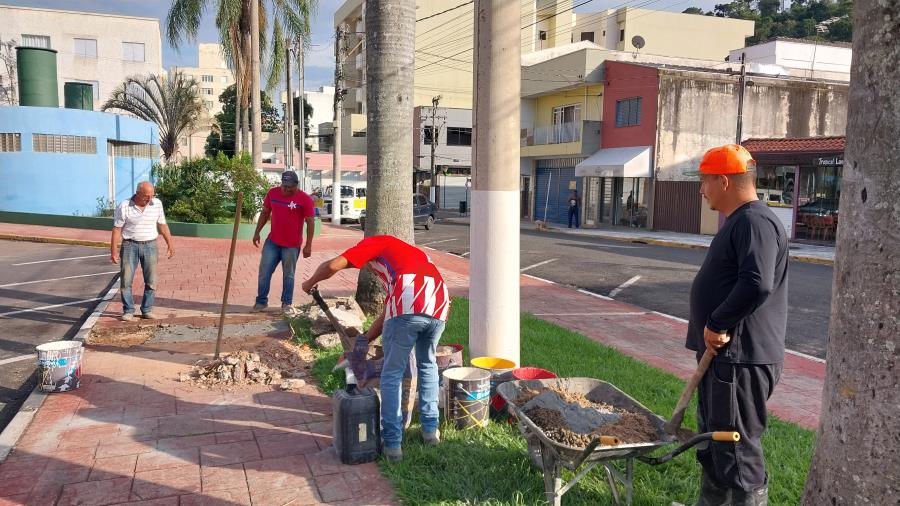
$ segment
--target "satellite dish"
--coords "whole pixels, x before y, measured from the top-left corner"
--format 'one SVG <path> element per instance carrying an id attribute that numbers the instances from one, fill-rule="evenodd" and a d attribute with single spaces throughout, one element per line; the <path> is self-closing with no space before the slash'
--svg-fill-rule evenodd
<path id="1" fill-rule="evenodd" d="M 635 35 L 631 40 L 632 45 L 638 50 L 642 49 L 645 45 L 645 40 L 642 36 L 638 35 Z"/>

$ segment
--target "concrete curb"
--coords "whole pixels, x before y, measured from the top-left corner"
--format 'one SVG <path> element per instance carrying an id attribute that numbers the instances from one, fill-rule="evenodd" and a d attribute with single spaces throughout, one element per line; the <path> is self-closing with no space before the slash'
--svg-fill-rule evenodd
<path id="1" fill-rule="evenodd" d="M 686 249 L 708 249 L 708 246 L 704 245 L 661 239 L 656 239 L 645 237 L 624 237 L 611 235 L 595 234 L 577 234 L 565 232 L 564 230 L 552 228 L 542 230 L 534 228 L 533 230 L 554 233 L 560 233 L 577 237 L 587 237 L 622 242 L 654 245 Z M 834 265 L 834 261 L 830 259 L 808 256 L 800 254 L 788 254 L 791 260 L 807 263 L 832 266 Z M 455 218 L 445 218 L 443 221 L 460 224 L 469 224 L 467 220 Z"/>
<path id="2" fill-rule="evenodd" d="M 0 434 L 0 463 L 5 461 L 31 422 L 40 407 L 48 395 L 40 389 L 39 383 L 29 395 L 13 418 Z M 118 286 L 114 284 L 103 297 L 93 312 L 85 321 L 73 339 L 83 343 L 85 339 L 114 296 L 118 291 Z"/>
<path id="3" fill-rule="evenodd" d="M 109 248 L 110 246 L 109 242 L 62 238 L 35 236 L 23 236 L 11 234 L 0 233 L 0 240 L 5 240 L 40 243 L 49 243 L 71 245 L 85 246 L 103 248 Z"/>

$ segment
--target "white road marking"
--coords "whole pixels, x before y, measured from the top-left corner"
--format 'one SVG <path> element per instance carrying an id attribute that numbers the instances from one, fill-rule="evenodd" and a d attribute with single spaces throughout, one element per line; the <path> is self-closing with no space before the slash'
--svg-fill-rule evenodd
<path id="1" fill-rule="evenodd" d="M 468 251 L 466 252 L 465 252 L 461 254 L 460 255 L 460 256 L 465 257 L 470 255 L 470 252 Z"/>
<path id="2" fill-rule="evenodd" d="M 520 269 L 520 272 L 524 272 L 540 266 L 548 264 L 557 260 L 559 259 L 555 258 L 552 258 L 554 259 L 550 259 L 534 264 Z"/>
<path id="3" fill-rule="evenodd" d="M 649 314 L 648 312 L 593 312 L 595 313 L 588 312 L 584 313 L 537 313 L 533 316 L 641 316 Z"/>
<path id="4" fill-rule="evenodd" d="M 92 302 L 102 300 L 102 296 L 93 298 L 52 305 L 43 306 L 29 309 L 10 311 L 11 312 L 0 313 L 0 317 L 10 316 L 24 313 L 41 311 L 49 309 L 80 304 L 87 302 Z"/>
<path id="5" fill-rule="evenodd" d="M 652 313 L 660 316 L 680 322 L 685 324 L 689 323 L 688 320 L 671 315 L 664 313 L 656 311 L 652 311 Z"/>
<path id="6" fill-rule="evenodd" d="M 103 254 L 99 255 L 95 255 L 72 257 L 66 258 L 52 259 L 37 261 L 28 262 L 12 264 L 10 265 L 14 266 L 19 266 L 30 265 L 53 262 L 75 260 L 93 258 L 105 257 L 109 257 L 109 254 Z"/>
<path id="7" fill-rule="evenodd" d="M 35 354 L 31 354 L 25 355 L 0 360 L 0 365 L 3 365 L 30 359 L 36 360 Z"/>
<path id="8" fill-rule="evenodd" d="M 636 275 L 623 283 L 614 289 L 609 293 L 609 298 L 613 298 L 619 294 L 623 290 L 638 281 L 641 277 L 640 275 Z"/>
<path id="9" fill-rule="evenodd" d="M 89 277 L 100 276 L 112 274 L 117 274 L 120 272 L 118 271 L 112 271 L 89 274 L 80 275 L 57 278 L 38 280 L 5 284 L 0 286 L 0 288 L 4 288 L 16 286 L 46 282 L 59 281 L 65 280 L 82 278 Z"/>
<path id="10" fill-rule="evenodd" d="M 434 241 L 422 244 L 422 246 L 431 245 L 449 242 L 458 240 L 456 238 L 453 238 L 449 239 L 442 240 L 436 241 Z"/>
<path id="11" fill-rule="evenodd" d="M 532 279 L 550 284 L 557 284 L 556 282 L 535 276 L 527 274 L 522 274 L 522 276 Z"/>
<path id="12" fill-rule="evenodd" d="M 625 245 L 603 244 L 599 244 L 590 242 L 574 241 L 559 243 L 561 245 L 588 245 L 600 248 L 630 249 L 640 249 L 646 247 L 642 245 Z"/>
<path id="13" fill-rule="evenodd" d="M 604 295 L 599 294 L 582 289 L 580 289 L 576 290 L 580 293 L 604 300 L 612 300 L 611 298 Z"/>
<path id="14" fill-rule="evenodd" d="M 810 360 L 821 363 L 826 363 L 826 360 L 815 357 L 801 352 L 793 351 L 795 350 L 786 349 L 785 351 L 790 354 L 804 358 Z"/>

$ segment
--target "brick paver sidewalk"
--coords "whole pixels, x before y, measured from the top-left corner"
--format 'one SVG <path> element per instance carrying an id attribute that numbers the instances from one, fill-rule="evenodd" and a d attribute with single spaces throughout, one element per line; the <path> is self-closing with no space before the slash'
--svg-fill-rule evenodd
<path id="1" fill-rule="evenodd" d="M 158 504 L 193 504 L 247 504 L 283 504 L 291 500 L 274 494 L 295 493 L 310 501 L 346 501 L 367 504 L 393 501 L 389 487 L 373 465 L 345 467 L 336 464 L 328 450 L 330 431 L 330 402 L 311 388 L 299 394 L 262 391 L 223 392 L 189 389 L 173 380 L 200 354 L 209 353 L 208 346 L 171 349 L 88 350 L 85 368 L 86 386 L 72 393 L 50 396 L 12 455 L 0 468 L 0 495 L 15 504 L 53 504 L 38 499 L 57 492 L 63 505 L 84 494 L 106 494 L 120 501 L 163 498 Z M 686 326 L 683 321 L 522 275 L 521 280 L 521 309 L 580 333 L 685 379 L 696 366 L 691 353 L 682 347 Z M 218 313 L 228 252 L 228 240 L 176 238 L 176 258 L 160 260 L 156 308 L 166 323 L 211 324 Z M 790 354 L 770 407 L 777 416 L 814 429 L 818 423 L 825 364 Z M 237 248 L 230 300 L 231 313 L 247 312 L 254 302 L 259 251 L 245 241 Z M 301 281 L 320 263 L 360 240 L 360 232 L 326 226 L 314 245 L 314 257 L 300 261 L 296 278 Z M 0 224 L 0 234 L 108 241 L 108 232 Z M 430 251 L 454 295 L 468 295 L 468 260 L 438 251 Z M 347 295 L 355 291 L 356 271 L 346 271 L 320 287 L 328 295 Z M 122 308 L 116 300 L 97 324 L 101 329 L 127 325 L 116 319 Z M 270 295 L 270 306 L 277 308 L 281 287 L 277 270 Z M 377 492 L 363 499 L 351 495 L 356 489 Z M 294 304 L 310 302 L 297 288 Z M 139 275 L 134 292 L 141 294 Z"/>

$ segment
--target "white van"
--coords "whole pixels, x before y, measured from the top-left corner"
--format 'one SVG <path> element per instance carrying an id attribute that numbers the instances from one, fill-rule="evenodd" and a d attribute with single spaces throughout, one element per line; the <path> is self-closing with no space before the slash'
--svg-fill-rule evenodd
<path id="1" fill-rule="evenodd" d="M 358 221 L 362 213 L 366 208 L 366 182 L 341 183 L 341 215 L 342 221 L 345 219 Z M 324 191 L 322 200 L 323 204 L 319 215 L 325 218 L 330 218 L 332 213 L 332 185 L 329 185 Z"/>

